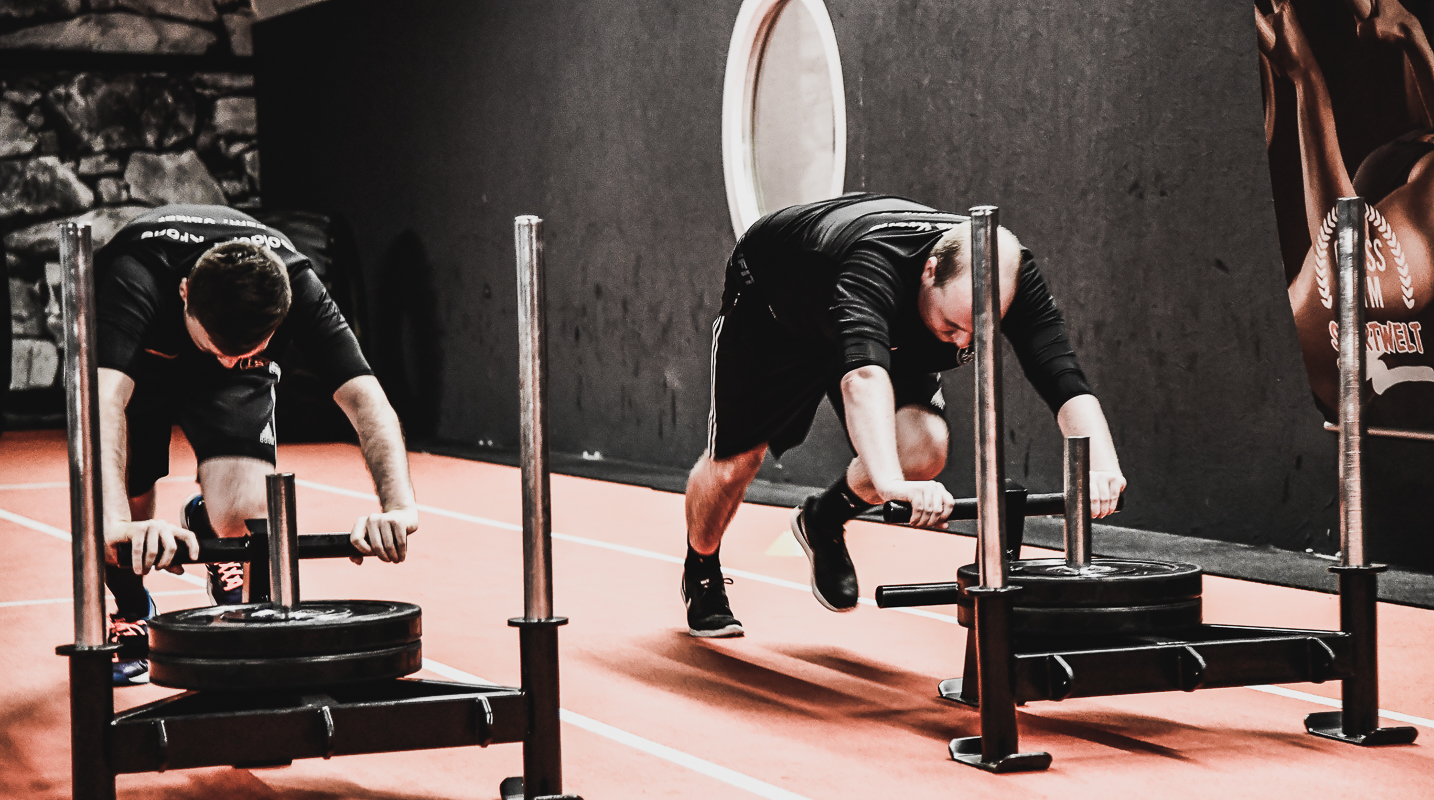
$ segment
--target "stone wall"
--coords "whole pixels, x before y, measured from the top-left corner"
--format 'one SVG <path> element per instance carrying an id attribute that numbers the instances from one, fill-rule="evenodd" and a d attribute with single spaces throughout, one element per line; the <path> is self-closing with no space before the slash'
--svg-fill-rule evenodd
<path id="1" fill-rule="evenodd" d="M 249 24 L 254 14 L 248 0 L 9 0 L 0 3 L 0 56 L 45 50 L 44 69 L 27 68 L 23 58 L 8 58 L 0 69 L 0 223 L 11 302 L 12 369 L 6 425 L 53 422 L 62 411 L 58 388 L 60 320 L 57 222 L 75 219 L 91 222 L 97 248 L 120 227 L 148 208 L 169 203 L 217 203 L 242 208 L 258 207 L 260 186 L 252 73 L 231 71 L 237 57 L 251 54 Z M 132 72 L 126 67 L 126 56 L 150 58 Z M 166 69 L 154 56 L 172 57 L 177 69 Z M 206 71 L 209 60 L 231 69 Z"/>

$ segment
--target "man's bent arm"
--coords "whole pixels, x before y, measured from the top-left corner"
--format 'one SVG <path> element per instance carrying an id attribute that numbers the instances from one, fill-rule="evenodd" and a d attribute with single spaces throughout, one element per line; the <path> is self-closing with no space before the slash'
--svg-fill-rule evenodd
<path id="1" fill-rule="evenodd" d="M 134 380 L 116 369 L 99 368 L 97 372 L 99 396 L 102 489 L 103 493 L 103 508 L 106 531 L 116 527 L 116 523 L 131 522 L 126 480 L 127 464 L 127 422 L 125 411 L 134 389 Z"/>
<path id="2" fill-rule="evenodd" d="M 351 539 L 361 552 L 377 556 L 386 561 L 402 561 L 406 555 L 406 537 L 417 530 L 418 522 L 416 504 L 400 422 L 376 378 L 370 375 L 351 378 L 335 392 L 334 399 L 348 417 L 358 435 L 362 454 L 375 486 L 383 511 L 356 522 Z"/>
<path id="3" fill-rule="evenodd" d="M 161 520 L 132 521 L 126 476 L 128 447 L 126 410 L 135 386 L 133 379 L 121 371 L 108 368 L 98 368 L 98 379 L 101 453 L 98 467 L 101 471 L 103 524 L 106 543 L 106 558 L 112 562 L 119 546 L 126 542 L 131 544 L 132 567 L 136 573 L 147 572 L 151 567 L 168 568 L 177 547 L 177 540 L 185 543 L 191 557 L 198 557 L 197 541 L 193 534 Z"/>
<path id="4" fill-rule="evenodd" d="M 841 390 L 846 409 L 847 429 L 858 458 L 870 478 L 879 501 L 902 500 L 912 503 L 912 526 L 929 527 L 945 520 L 952 509 L 952 499 L 945 487 L 933 481 L 907 481 L 901 467 L 896 443 L 894 393 L 887 370 L 875 365 L 866 365 L 846 373 L 841 380 Z"/>
<path id="5" fill-rule="evenodd" d="M 890 499 L 889 495 L 905 478 L 900 466 L 895 435 L 894 392 L 887 371 L 878 366 L 868 365 L 846 373 L 841 382 L 848 431 L 853 445 L 864 465 L 875 489 L 882 500 Z"/>
<path id="6" fill-rule="evenodd" d="M 1090 438 L 1090 456 L 1092 516 L 1103 517 L 1114 512 L 1121 492 L 1126 488 L 1126 481 L 1122 474 L 1110 430 L 1098 399 L 1093 394 L 1082 394 L 1071 398 L 1062 405 L 1057 415 L 1057 422 L 1064 436 L 1084 436 Z"/>

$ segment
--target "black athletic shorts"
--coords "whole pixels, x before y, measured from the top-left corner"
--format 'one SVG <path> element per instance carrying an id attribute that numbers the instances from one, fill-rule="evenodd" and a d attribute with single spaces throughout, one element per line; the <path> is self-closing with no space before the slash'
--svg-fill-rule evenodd
<path id="1" fill-rule="evenodd" d="M 133 375 L 135 387 L 126 411 L 129 450 L 127 484 L 129 496 L 136 497 L 148 491 L 158 479 L 169 473 L 169 452 L 172 426 L 179 423 L 200 464 L 215 457 L 240 456 L 276 463 L 276 441 L 274 421 L 275 387 L 281 374 L 278 364 L 260 358 L 227 370 L 213 356 L 200 353 L 183 353 L 171 360 L 145 352 L 138 357 Z"/>
<path id="2" fill-rule="evenodd" d="M 840 348 L 824 340 L 803 340 L 778 323 L 760 296 L 738 295 L 713 323 L 711 398 L 707 452 L 710 457 L 724 460 L 766 443 L 775 458 L 805 440 L 823 396 L 829 399 L 845 432 L 846 426 L 840 383 L 843 374 Z M 938 414 L 944 413 L 940 373 L 918 372 L 894 367 L 890 374 L 897 408 L 912 405 L 923 406 Z"/>

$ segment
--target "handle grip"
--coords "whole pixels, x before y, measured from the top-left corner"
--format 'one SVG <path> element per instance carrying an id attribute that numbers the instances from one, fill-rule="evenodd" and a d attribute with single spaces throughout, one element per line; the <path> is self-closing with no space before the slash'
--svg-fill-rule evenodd
<path id="1" fill-rule="evenodd" d="M 958 583 L 952 582 L 935 583 L 879 586 L 875 593 L 876 605 L 881 608 L 917 607 L 931 605 L 955 605 L 961 597 L 962 591 Z"/>
<path id="2" fill-rule="evenodd" d="M 1064 514 L 1065 498 L 1063 493 L 1029 494 L 1026 499 L 1025 516 L 1054 516 Z M 905 501 L 889 501 L 882 506 L 880 513 L 883 521 L 892 524 L 908 524 L 911 519 L 911 505 Z M 956 499 L 949 521 L 972 520 L 977 518 L 977 498 Z M 1117 511 L 1123 510 L 1125 499 L 1123 494 L 1117 502 Z"/>
<path id="3" fill-rule="evenodd" d="M 258 540 L 252 536 L 223 539 L 206 539 L 199 541 L 199 558 L 190 558 L 187 547 L 180 545 L 171 565 L 181 565 L 195 563 L 252 562 L 261 548 Z M 300 559 L 327 558 L 345 558 L 364 555 L 353 546 L 347 533 L 324 533 L 298 536 L 298 551 Z M 131 548 L 127 543 L 118 548 L 118 566 L 128 569 L 131 565 Z M 264 546 L 260 559 L 268 559 L 267 546 Z"/>

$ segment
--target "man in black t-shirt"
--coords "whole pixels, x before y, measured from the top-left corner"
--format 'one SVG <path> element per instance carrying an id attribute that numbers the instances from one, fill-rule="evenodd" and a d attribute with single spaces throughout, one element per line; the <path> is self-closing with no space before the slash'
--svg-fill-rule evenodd
<path id="1" fill-rule="evenodd" d="M 858 603 L 858 584 L 844 541 L 844 523 L 877 504 L 897 499 L 912 503 L 912 525 L 932 527 L 945 523 L 954 499 L 934 478 L 945 466 L 948 438 L 939 374 L 973 357 L 969 220 L 897 197 L 855 194 L 774 212 L 756 222 L 739 241 L 728 263 L 721 313 L 713 325 L 711 405 L 708 446 L 690 474 L 686 497 L 688 548 L 682 584 L 691 636 L 742 636 L 743 628 L 730 611 L 717 553 L 724 532 L 769 449 L 776 458 L 805 439 L 823 395 L 831 400 L 856 454 L 840 480 L 792 511 L 791 530 L 811 561 L 813 594 L 828 609 L 848 612 Z M 1113 512 L 1125 484 L 1104 415 L 1070 347 L 1063 320 L 1030 253 L 1003 227 L 999 232 L 1002 332 L 1012 345 L 1029 381 L 1051 408 L 1064 435 L 1091 437 L 1091 510 L 1097 518 Z"/>
<path id="2" fill-rule="evenodd" d="M 396 563 L 406 558 L 407 537 L 417 530 L 418 518 L 400 424 L 347 324 L 305 258 L 285 235 L 234 209 L 217 206 L 169 206 L 146 213 L 125 227 L 96 255 L 99 387 L 107 571 L 106 580 L 117 601 L 111 631 L 124 645 L 141 640 L 154 606 L 139 577 L 152 568 L 168 568 L 181 542 L 194 555 L 198 536 L 236 537 L 246 535 L 245 519 L 267 517 L 264 476 L 275 469 L 277 433 L 274 426 L 274 389 L 281 372 L 274 360 L 291 342 L 304 350 L 334 391 L 334 398 L 356 428 L 364 460 L 375 482 L 381 509 L 356 520 L 350 539 L 361 553 Z M 180 526 L 155 518 L 155 481 L 167 474 L 171 429 L 179 423 L 196 455 L 201 492 L 183 505 Z M 242 564 L 209 565 L 209 591 L 215 604 L 241 602 Z M 147 663 L 129 647 L 116 658 L 115 683 L 125 685 L 147 680 Z M 127 545 L 132 550 L 132 573 L 115 567 L 117 549 Z"/>

